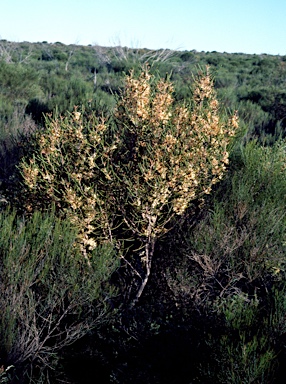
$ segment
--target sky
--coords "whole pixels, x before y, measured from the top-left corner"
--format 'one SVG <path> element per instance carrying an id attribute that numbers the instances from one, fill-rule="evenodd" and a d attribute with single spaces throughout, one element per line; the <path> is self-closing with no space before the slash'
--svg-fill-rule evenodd
<path id="1" fill-rule="evenodd" d="M 48 41 L 48 43 L 61 42 L 65 44 L 93 45 L 110 46 L 119 45 L 137 48 L 184 50 L 211 51 L 235 53 L 286 55 L 286 0 L 0 0 L 0 39 L 19 42 L 23 41 L 36 42 Z"/>

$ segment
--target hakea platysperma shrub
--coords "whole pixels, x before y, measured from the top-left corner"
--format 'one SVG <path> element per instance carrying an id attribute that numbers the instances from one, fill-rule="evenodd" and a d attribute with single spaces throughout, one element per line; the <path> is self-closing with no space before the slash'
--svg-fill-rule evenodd
<path id="1" fill-rule="evenodd" d="M 206 74 L 198 78 L 195 83 L 192 105 L 189 109 L 186 105 L 175 105 L 173 97 L 173 85 L 167 80 L 155 81 L 148 71 L 144 71 L 139 78 L 135 78 L 132 73 L 126 78 L 126 88 L 117 106 L 116 114 L 118 140 L 119 144 L 115 152 L 121 167 L 116 168 L 116 174 L 124 188 L 125 194 L 120 194 L 123 198 L 120 204 L 130 205 L 128 212 L 130 223 L 136 217 L 136 222 L 140 221 L 140 233 L 148 235 L 152 232 L 152 236 L 156 236 L 165 230 L 165 225 L 173 215 L 182 215 L 192 200 L 200 198 L 205 194 L 210 193 L 212 186 L 224 176 L 229 159 L 228 146 L 238 127 L 238 120 L 235 113 L 229 120 L 221 118 L 211 75 L 207 69 Z M 149 226 L 150 220 L 155 224 Z"/>
<path id="2" fill-rule="evenodd" d="M 125 89 L 118 102 L 115 114 L 117 130 L 116 135 L 118 145 L 114 152 L 108 171 L 110 178 L 113 182 L 114 200 L 125 225 L 142 244 L 141 257 L 142 265 L 146 272 L 141 281 L 135 300 L 139 298 L 150 275 L 152 258 L 156 239 L 164 234 L 176 221 L 177 217 L 183 215 L 194 199 L 203 199 L 203 195 L 210 193 L 212 186 L 223 178 L 229 159 L 228 147 L 238 128 L 238 119 L 236 114 L 226 119 L 221 116 L 212 78 L 207 67 L 206 73 L 201 75 L 195 82 L 191 106 L 175 104 L 173 96 L 173 84 L 168 80 L 155 80 L 146 69 L 137 79 L 132 72 L 126 79 Z"/>
<path id="3" fill-rule="evenodd" d="M 156 238 L 165 233 L 176 217 L 182 215 L 193 200 L 202 198 L 204 194 L 210 193 L 212 186 L 224 176 L 228 162 L 228 146 L 238 127 L 238 120 L 236 114 L 227 119 L 221 118 L 211 75 L 208 70 L 196 80 L 191 106 L 174 104 L 173 87 L 169 80 L 157 80 L 145 69 L 137 79 L 132 72 L 126 78 L 125 89 L 119 98 L 114 114 L 114 123 L 109 125 L 103 120 L 99 120 L 92 116 L 86 119 L 77 111 L 66 117 L 48 118 L 46 130 L 38 135 L 34 155 L 23 161 L 21 167 L 28 197 L 26 204 L 27 210 L 43 206 L 47 201 L 55 204 L 59 212 L 65 213 L 81 230 L 81 242 L 86 249 L 95 247 L 99 229 L 107 237 L 112 238 L 112 215 L 115 214 L 117 226 L 118 220 L 144 242 L 145 250 L 142 257 L 149 270 Z M 112 131 L 113 139 L 107 143 L 105 139 Z"/>

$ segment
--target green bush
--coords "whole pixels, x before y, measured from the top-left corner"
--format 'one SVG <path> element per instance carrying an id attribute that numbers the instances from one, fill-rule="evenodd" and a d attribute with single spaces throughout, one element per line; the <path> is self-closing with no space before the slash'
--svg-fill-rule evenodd
<path id="1" fill-rule="evenodd" d="M 218 336 L 210 335 L 206 338 L 206 342 L 210 345 L 212 350 L 211 357 L 215 362 L 212 370 L 210 370 L 209 375 L 216 382 L 222 384 L 228 384 L 269 383 L 269 379 L 273 379 L 274 372 L 276 367 L 275 362 L 276 354 L 274 349 L 270 330 L 262 320 L 261 306 L 257 297 L 250 298 L 242 294 L 233 295 L 225 299 L 218 299 L 214 305 L 217 315 L 223 317 L 225 321 L 222 333 Z M 204 372 L 203 366 L 201 371 Z"/>
<path id="2" fill-rule="evenodd" d="M 225 294 L 233 289 L 255 281 L 268 275 L 284 273 L 285 263 L 285 245 L 286 227 L 285 212 L 286 206 L 285 195 L 286 191 L 285 166 L 285 142 L 278 142 L 273 148 L 261 147 L 253 142 L 239 149 L 234 160 L 236 168 L 217 192 L 212 209 L 206 220 L 202 221 L 191 236 L 192 259 L 197 258 L 196 264 L 202 268 L 206 261 L 208 257 L 212 265 L 209 271 L 204 270 L 206 276 L 218 274 L 223 278 L 221 290 Z"/>
<path id="3" fill-rule="evenodd" d="M 88 333 L 92 329 L 106 322 L 109 316 L 109 300 L 115 292 L 108 282 L 112 273 L 117 266 L 116 254 L 111 246 L 106 244 L 97 247 L 88 260 L 84 259 L 75 242 L 76 238 L 76 233 L 69 222 L 60 220 L 52 213 L 43 215 L 36 211 L 30 219 L 19 219 L 14 212 L 1 212 L 0 219 L 0 364 L 6 367 L 11 364 L 18 368 L 18 374 L 28 374 L 29 369 L 38 366 L 41 371 L 56 364 L 58 353 L 62 348 L 71 344 Z"/>
<path id="4" fill-rule="evenodd" d="M 0 107 L 0 113 L 5 116 L 9 110 L 6 105 L 21 106 L 25 107 L 30 99 L 38 96 L 42 95 L 42 93 L 38 83 L 38 76 L 37 72 L 33 69 L 24 65 L 18 64 L 8 64 L 3 61 L 0 61 L 0 93 L 1 99 L 5 102 L 1 102 Z"/>
<path id="5" fill-rule="evenodd" d="M 225 383 L 269 383 L 273 378 L 277 365 L 277 354 L 284 350 L 283 336 L 285 332 L 285 282 L 286 222 L 285 217 L 286 203 L 285 196 L 286 192 L 285 141 L 279 141 L 272 147 L 262 147 L 253 141 L 244 147 L 236 147 L 232 156 L 232 166 L 228 176 L 217 189 L 209 203 L 210 209 L 190 232 L 184 235 L 185 243 L 184 247 L 180 246 L 181 258 L 175 268 L 168 271 L 168 282 L 178 303 L 186 308 L 190 303 L 207 317 L 212 317 L 217 325 L 216 331 L 209 330 L 203 342 L 210 347 L 210 368 L 202 367 L 202 374 L 212 378 L 212 382 Z"/>

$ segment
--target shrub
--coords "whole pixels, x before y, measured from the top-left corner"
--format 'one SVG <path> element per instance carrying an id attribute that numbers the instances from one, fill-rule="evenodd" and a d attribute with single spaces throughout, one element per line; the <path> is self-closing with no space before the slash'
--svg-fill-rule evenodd
<path id="1" fill-rule="evenodd" d="M 13 114 L 7 119 L 0 119 L 0 165 L 1 163 L 0 172 L 0 208 L 7 204 L 11 197 L 15 195 L 15 186 L 19 180 L 17 166 L 25 151 L 25 147 L 28 147 L 27 143 L 29 143 L 30 136 L 34 133 L 37 127 L 31 118 L 23 113 L 22 108 L 15 108 Z"/>
<path id="2" fill-rule="evenodd" d="M 102 193 L 107 190 L 105 183 L 104 168 L 105 158 L 113 147 L 107 147 L 104 143 L 107 126 L 104 119 L 97 120 L 93 113 L 86 118 L 79 112 L 75 111 L 73 114 L 69 114 L 65 117 L 46 118 L 46 127 L 44 131 L 36 134 L 29 157 L 22 160 L 21 168 L 26 189 L 23 205 L 29 213 L 35 209 L 46 210 L 54 203 L 57 214 L 68 218 L 78 230 L 78 241 L 81 245 L 84 254 L 96 248 L 97 242 L 95 235 L 111 240 L 110 236 L 108 219 L 104 205 L 108 201 L 103 201 Z"/>
<path id="3" fill-rule="evenodd" d="M 112 185 L 114 208 L 119 211 L 126 230 L 140 242 L 141 267 L 146 272 L 140 276 L 141 282 L 134 300 L 139 300 L 150 274 L 153 254 L 156 241 L 170 229 L 186 211 L 194 200 L 202 199 L 204 195 L 210 193 L 213 185 L 223 178 L 228 162 L 228 146 L 238 127 L 237 116 L 233 115 L 229 120 L 221 117 L 212 78 L 208 70 L 195 81 L 192 105 L 176 105 L 172 96 L 173 87 L 169 80 L 155 80 L 146 69 L 139 78 L 135 78 L 132 72 L 126 79 L 125 89 L 118 102 L 115 114 L 116 120 L 115 134 L 118 142 L 108 167 L 108 172 Z"/>
<path id="4" fill-rule="evenodd" d="M 186 308 L 193 306 L 207 317 L 213 316 L 215 323 L 220 324 L 216 332 L 208 332 L 205 341 L 210 347 L 213 360 L 210 364 L 209 374 L 214 382 L 225 383 L 268 383 L 275 372 L 277 364 L 277 354 L 284 350 L 285 318 L 285 238 L 286 234 L 285 205 L 286 182 L 285 175 L 285 141 L 279 141 L 272 147 L 262 147 L 253 142 L 239 148 L 233 154 L 233 162 L 231 172 L 217 189 L 213 196 L 211 208 L 190 232 L 184 234 L 184 250 L 181 245 L 181 261 L 178 261 L 174 270 L 169 269 L 167 275 L 168 283 L 178 303 Z M 206 367 L 202 367 L 202 372 L 206 373 Z"/>
<path id="5" fill-rule="evenodd" d="M 69 222 L 58 219 L 53 213 L 43 215 L 38 212 L 34 213 L 30 219 L 18 219 L 15 214 L 8 211 L 1 213 L 0 219 L 0 365 L 6 367 L 11 364 L 18 368 L 18 373 L 28 374 L 30 368 L 40 367 L 41 371 L 49 367 L 53 367 L 56 362 L 58 353 L 62 348 L 71 344 L 108 319 L 109 313 L 108 301 L 114 293 L 113 288 L 107 283 L 117 264 L 114 251 L 112 247 L 106 244 L 98 247 L 91 254 L 88 262 L 83 258 L 79 248 L 75 245 L 76 233 Z"/>
<path id="6" fill-rule="evenodd" d="M 187 249 L 188 263 L 195 268 L 194 278 L 196 277 L 197 290 L 204 295 L 208 292 L 212 295 L 226 296 L 234 291 L 246 289 L 268 276 L 283 276 L 285 265 L 285 244 L 284 240 L 286 232 L 285 211 L 285 193 L 286 189 L 285 176 L 285 142 L 279 142 L 273 147 L 261 147 L 253 142 L 239 148 L 234 161 L 235 166 L 230 175 L 217 190 L 213 200 L 212 208 L 205 217 L 189 235 Z M 204 290 L 208 285 L 210 289 Z M 214 285 L 217 290 L 213 290 Z"/>
<path id="7" fill-rule="evenodd" d="M 266 325 L 262 320 L 261 308 L 257 297 L 250 298 L 242 294 L 234 294 L 225 299 L 218 299 L 215 304 L 217 315 L 225 317 L 224 331 L 219 336 L 209 335 L 206 341 L 212 348 L 211 356 L 215 362 L 214 366 L 209 375 L 215 382 L 228 384 L 251 383 L 269 383 L 273 376 L 275 368 L 275 362 L 276 354 L 272 344 L 271 333 Z M 204 371 L 204 366 L 201 370 Z"/>
<path id="8" fill-rule="evenodd" d="M 133 243 L 139 241 L 141 250 L 140 262 L 143 275 L 134 268 L 136 279 L 140 276 L 141 282 L 133 302 L 138 301 L 149 278 L 156 240 L 167 232 L 185 212 L 191 202 L 210 193 L 212 186 L 222 179 L 228 163 L 228 146 L 238 127 L 237 116 L 233 115 L 229 120 L 221 117 L 212 78 L 208 71 L 200 76 L 195 83 L 192 106 L 175 105 L 173 97 L 173 87 L 169 80 L 157 80 L 145 69 L 139 77 L 135 78 L 133 73 L 126 77 L 125 89 L 119 98 L 114 115 L 114 122 L 109 124 L 103 119 L 98 119 L 92 114 L 87 117 L 77 111 L 64 117 L 48 118 L 46 122 L 47 129 L 36 137 L 33 155 L 22 161 L 21 168 L 26 189 L 25 200 L 26 209 L 42 208 L 48 204 L 54 203 L 58 212 L 68 217 L 79 229 L 79 240 L 85 253 L 96 247 L 98 236 L 112 242 L 114 234 L 118 241 L 124 237 L 132 236 Z M 120 225 L 120 233 L 115 229 Z"/>

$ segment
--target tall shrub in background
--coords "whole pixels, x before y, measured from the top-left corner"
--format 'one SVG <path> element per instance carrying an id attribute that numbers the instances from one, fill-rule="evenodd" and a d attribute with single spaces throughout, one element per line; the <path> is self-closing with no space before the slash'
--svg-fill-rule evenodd
<path id="1" fill-rule="evenodd" d="M 169 80 L 157 80 L 145 69 L 137 79 L 132 72 L 126 78 L 125 88 L 118 101 L 114 116 L 114 124 L 108 126 L 104 120 L 98 120 L 92 115 L 86 121 L 78 111 L 65 118 L 48 119 L 46 132 L 40 134 L 37 138 L 33 156 L 23 161 L 21 167 L 26 187 L 26 208 L 42 207 L 44 200 L 55 203 L 59 212 L 65 213 L 80 229 L 80 242 L 84 250 L 95 248 L 99 233 L 107 240 L 112 240 L 114 232 L 114 223 L 122 228 L 118 239 L 131 234 L 133 240 L 140 241 L 140 271 L 133 266 L 133 271 L 140 280 L 134 302 L 138 300 L 142 293 L 150 275 L 155 244 L 158 238 L 165 234 L 184 213 L 193 200 L 200 199 L 211 191 L 213 185 L 223 178 L 228 162 L 228 146 L 238 127 L 237 115 L 233 115 L 229 120 L 221 117 L 211 75 L 208 70 L 196 80 L 191 105 L 175 105 L 173 97 L 173 86 Z M 114 139 L 109 139 L 112 133 Z"/>

